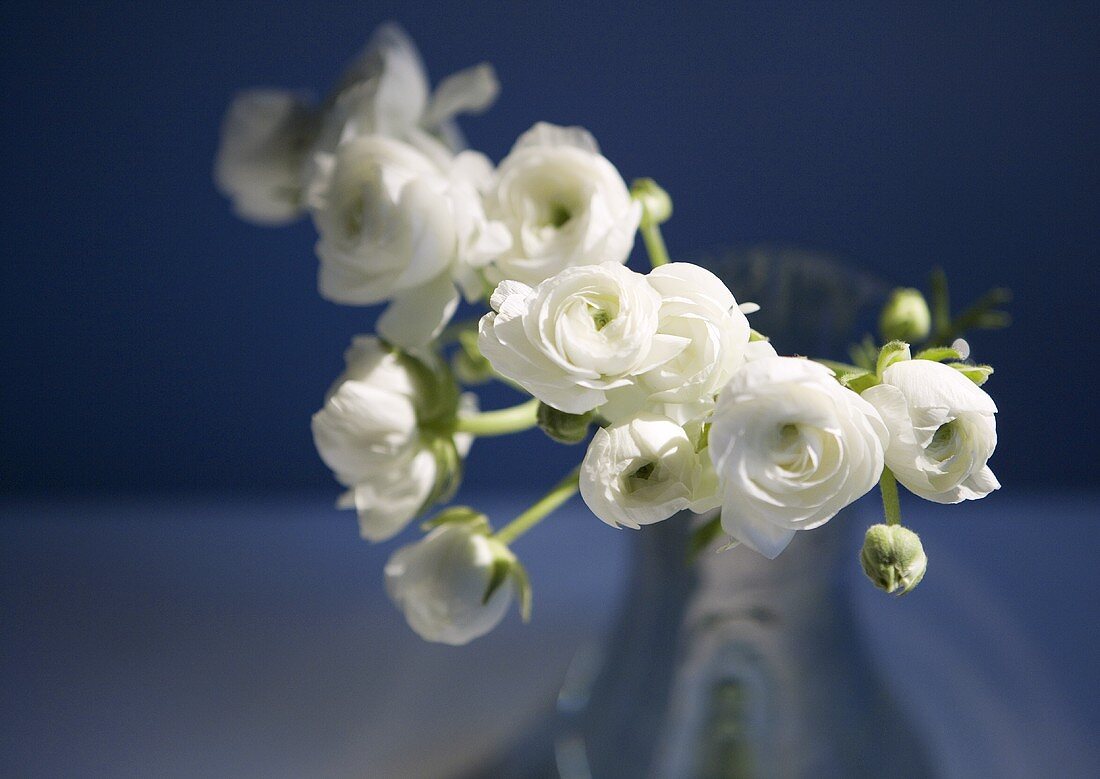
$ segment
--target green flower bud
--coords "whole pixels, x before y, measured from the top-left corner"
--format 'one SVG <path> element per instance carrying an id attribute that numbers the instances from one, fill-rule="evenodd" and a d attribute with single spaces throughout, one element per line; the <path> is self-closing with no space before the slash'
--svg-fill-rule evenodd
<path id="1" fill-rule="evenodd" d="M 631 197 L 642 205 L 643 212 L 641 219 L 641 226 L 658 225 L 664 223 L 672 216 L 672 201 L 667 192 L 652 179 L 648 178 L 634 180 L 631 186 Z"/>
<path id="2" fill-rule="evenodd" d="M 560 411 L 544 403 L 539 403 L 537 414 L 538 425 L 552 440 L 566 444 L 574 444 L 583 441 L 587 436 L 589 426 L 593 418 L 593 412 L 588 412 L 584 414 L 572 414 Z"/>
<path id="3" fill-rule="evenodd" d="M 911 288 L 899 288 L 894 290 L 882 312 L 879 323 L 880 333 L 884 341 L 900 340 L 911 343 L 922 341 L 928 337 L 931 329 L 931 313 L 925 298 L 919 290 Z"/>
<path id="4" fill-rule="evenodd" d="M 860 557 L 860 562 L 865 573 L 877 587 L 889 593 L 906 594 L 916 587 L 923 577 L 927 566 L 927 559 L 918 535 L 912 531 L 900 525 L 876 524 L 868 529 Z"/>

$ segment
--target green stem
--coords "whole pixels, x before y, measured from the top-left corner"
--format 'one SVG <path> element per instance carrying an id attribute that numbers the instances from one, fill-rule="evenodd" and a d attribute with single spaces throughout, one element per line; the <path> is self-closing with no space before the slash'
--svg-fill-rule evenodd
<path id="1" fill-rule="evenodd" d="M 579 490 L 579 474 L 580 466 L 577 466 L 542 498 L 494 534 L 493 538 L 506 545 L 510 544 L 537 524 L 548 515 L 571 498 Z"/>
<path id="2" fill-rule="evenodd" d="M 669 255 L 658 224 L 643 224 L 640 229 L 651 265 L 654 268 L 667 264 L 670 260 Z"/>
<path id="3" fill-rule="evenodd" d="M 466 332 L 470 332 L 477 333 L 479 321 L 478 319 L 473 319 L 449 323 L 438 336 L 437 340 L 440 345 L 447 345 L 458 342 L 461 336 Z"/>
<path id="4" fill-rule="evenodd" d="M 476 436 L 492 436 L 503 435 L 522 431 L 534 427 L 537 423 L 537 413 L 539 402 L 536 398 L 517 405 L 503 409 L 477 413 L 458 417 L 456 431 L 470 433 Z"/>
<path id="5" fill-rule="evenodd" d="M 887 526 L 899 525 L 901 521 L 900 503 L 896 479 L 889 467 L 884 467 L 880 482 L 880 489 Z"/>

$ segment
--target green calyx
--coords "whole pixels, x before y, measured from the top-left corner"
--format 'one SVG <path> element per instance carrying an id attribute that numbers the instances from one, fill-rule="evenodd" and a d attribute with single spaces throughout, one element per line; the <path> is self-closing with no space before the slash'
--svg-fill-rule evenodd
<path id="1" fill-rule="evenodd" d="M 591 411 L 584 414 L 572 414 L 558 410 L 540 401 L 537 411 L 537 424 L 549 438 L 557 442 L 565 444 L 574 444 L 582 442 L 587 438 L 589 427 L 595 417 Z"/>

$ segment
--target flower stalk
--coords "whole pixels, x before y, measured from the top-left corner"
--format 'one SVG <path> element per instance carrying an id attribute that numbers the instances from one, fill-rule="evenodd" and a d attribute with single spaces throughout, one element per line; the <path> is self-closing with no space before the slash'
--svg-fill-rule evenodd
<path id="1" fill-rule="evenodd" d="M 523 403 L 503 409 L 458 416 L 456 432 L 469 433 L 479 437 L 487 437 L 503 435 L 519 432 L 532 428 L 537 424 L 539 400 L 533 398 Z"/>
<path id="2" fill-rule="evenodd" d="M 654 223 L 641 225 L 640 230 L 652 268 L 657 268 L 670 262 L 668 251 L 658 224 Z"/>
<path id="3" fill-rule="evenodd" d="M 537 502 L 495 533 L 492 537 L 503 544 L 508 545 L 539 523 L 543 519 L 575 495 L 579 488 L 579 466 L 574 469 Z"/>
<path id="4" fill-rule="evenodd" d="M 899 525 L 901 520 L 900 502 L 896 479 L 893 473 L 888 467 L 884 467 L 880 482 L 880 488 L 886 521 L 886 525 L 890 526 Z"/>

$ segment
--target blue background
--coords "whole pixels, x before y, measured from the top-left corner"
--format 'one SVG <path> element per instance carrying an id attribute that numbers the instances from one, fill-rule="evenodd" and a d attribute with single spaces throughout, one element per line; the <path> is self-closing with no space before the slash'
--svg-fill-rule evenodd
<path id="1" fill-rule="evenodd" d="M 678 208 L 665 237 L 681 256 L 725 244 L 776 240 L 835 252 L 888 279 L 918 285 L 932 263 L 946 267 L 960 303 L 996 283 L 1015 289 L 1013 329 L 974 337 L 975 356 L 998 368 L 989 388 L 1000 406 L 1001 445 L 992 463 L 1009 491 L 1040 484 L 1095 485 L 1093 384 L 1100 234 L 1097 228 L 1100 6 L 1093 4 L 624 4 L 619 7 L 549 3 L 283 3 L 8 4 L 2 12 L 3 138 L 6 168 L 0 213 L 5 257 L 0 283 L 2 464 L 0 491 L 19 494 L 101 491 L 259 490 L 332 484 L 312 448 L 307 422 L 339 367 L 349 335 L 370 329 L 375 311 L 333 306 L 316 296 L 312 226 L 262 229 L 236 221 L 210 181 L 219 123 L 234 90 L 259 85 L 326 89 L 379 21 L 398 18 L 419 43 L 434 80 L 483 59 L 496 64 L 504 89 L 494 110 L 463 123 L 472 144 L 499 161 L 516 136 L 537 120 L 587 125 L 626 178 L 652 175 L 669 189 Z M 580 452 L 545 445 L 533 434 L 476 446 L 469 473 L 508 480 L 550 479 Z M 541 459 L 499 456 L 535 445 Z"/>

